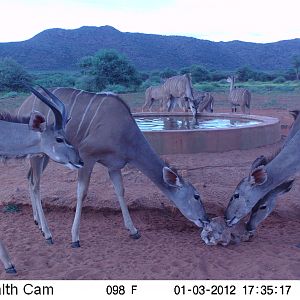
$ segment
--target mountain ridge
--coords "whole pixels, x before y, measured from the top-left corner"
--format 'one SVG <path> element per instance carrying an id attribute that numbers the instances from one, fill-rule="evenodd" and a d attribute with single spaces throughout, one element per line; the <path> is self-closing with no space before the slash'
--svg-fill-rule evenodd
<path id="1" fill-rule="evenodd" d="M 77 63 L 81 57 L 92 55 L 102 49 L 114 49 L 126 56 L 139 71 L 159 70 L 167 68 L 179 69 L 194 64 L 200 64 L 210 69 L 227 70 L 233 70 L 239 67 L 246 66 L 256 70 L 281 70 L 290 68 L 293 55 L 300 55 L 300 39 L 295 39 L 263 44 L 239 41 L 221 42 L 216 42 L 189 37 L 174 35 L 165 35 L 122 32 L 111 26 L 107 25 L 102 27 L 88 26 L 83 26 L 77 29 L 66 29 L 56 28 L 44 30 L 27 40 L 19 42 L 0 43 L 0 58 L 10 57 L 16 60 L 28 70 L 50 71 L 69 70 L 79 69 Z"/>

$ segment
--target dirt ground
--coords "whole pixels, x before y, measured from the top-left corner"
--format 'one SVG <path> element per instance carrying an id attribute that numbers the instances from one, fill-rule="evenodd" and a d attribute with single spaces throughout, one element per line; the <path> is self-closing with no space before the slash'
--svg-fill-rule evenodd
<path id="1" fill-rule="evenodd" d="M 76 172 L 51 162 L 42 179 L 42 194 L 45 211 L 54 239 L 54 245 L 47 244 L 33 221 L 27 186 L 26 175 L 28 168 L 28 161 L 10 161 L 6 165 L 0 164 L 1 191 L 0 196 L 0 220 L 2 229 L 0 237 L 6 245 L 18 272 L 15 277 L 5 274 L 1 265 L 0 272 L 0 279 L 237 279 L 300 279 L 300 273 L 300 223 L 300 182 L 296 181 L 291 191 L 280 198 L 275 210 L 259 228 L 255 237 L 249 241 L 238 245 L 222 246 L 206 246 L 200 238 L 200 230 L 180 214 L 169 201 L 143 174 L 128 166 L 123 170 L 126 199 L 133 219 L 142 236 L 138 241 L 130 239 L 124 227 L 121 213 L 106 170 L 103 166 L 99 165 L 94 170 L 88 195 L 84 205 L 81 227 L 81 248 L 71 249 L 71 227 L 76 199 Z M 261 154 L 268 155 L 276 151 L 284 139 L 292 120 L 286 110 L 267 109 L 252 111 L 256 114 L 279 117 L 282 124 L 282 141 L 277 144 L 251 150 L 189 155 L 173 155 L 163 156 L 188 180 L 200 191 L 206 209 L 210 216 L 222 215 L 235 187 L 242 177 L 247 175 L 252 161 Z M 4 212 L 3 208 L 9 203 L 19 204 L 20 212 Z"/>

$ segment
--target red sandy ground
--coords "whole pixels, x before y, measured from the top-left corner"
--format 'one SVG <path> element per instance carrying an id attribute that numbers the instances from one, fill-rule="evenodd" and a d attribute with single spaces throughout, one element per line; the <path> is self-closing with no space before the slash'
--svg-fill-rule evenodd
<path id="1" fill-rule="evenodd" d="M 292 190 L 281 198 L 275 210 L 260 227 L 252 241 L 226 247 L 220 246 L 207 246 L 201 241 L 199 229 L 181 215 L 158 189 L 143 174 L 127 166 L 123 171 L 126 197 L 133 220 L 143 236 L 138 240 L 130 239 L 124 227 L 121 213 L 105 168 L 99 164 L 94 170 L 88 195 L 83 211 L 81 230 L 81 248 L 73 250 L 70 246 L 70 233 L 76 199 L 76 173 L 52 162 L 44 174 L 42 182 L 42 193 L 45 211 L 54 239 L 54 245 L 47 245 L 39 230 L 34 224 L 28 194 L 26 176 L 29 162 L 11 161 L 6 165 L 0 164 L 0 177 L 1 183 L 0 202 L 2 206 L 7 203 L 16 203 L 21 205 L 21 212 L 4 213 L 0 207 L 1 238 L 6 244 L 18 272 L 16 277 L 8 276 L 0 267 L 0 279 L 236 279 L 300 279 L 300 250 L 297 246 L 300 242 L 300 183 L 296 181 Z M 212 216 L 222 215 L 234 188 L 243 176 L 247 175 L 251 162 L 261 154 L 269 155 L 279 147 L 281 143 L 247 151 L 234 151 L 215 154 L 171 155 L 163 157 L 180 170 L 184 177 L 194 184 L 199 190 L 208 213 Z M 288 133 L 286 127 L 293 121 L 285 110 L 256 110 L 251 113 L 280 117 L 283 126 L 282 133 L 283 137 Z"/>

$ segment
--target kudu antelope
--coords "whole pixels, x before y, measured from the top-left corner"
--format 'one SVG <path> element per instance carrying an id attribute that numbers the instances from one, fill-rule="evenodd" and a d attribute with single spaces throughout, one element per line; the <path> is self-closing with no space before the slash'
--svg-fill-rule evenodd
<path id="1" fill-rule="evenodd" d="M 245 225 L 245 230 L 251 235 L 253 235 L 259 225 L 268 217 L 275 207 L 279 195 L 289 192 L 292 187 L 294 180 L 293 178 L 289 178 L 278 185 L 274 188 L 268 188 L 269 191 L 253 205 L 250 216 Z M 229 203 L 225 216 L 228 225 L 231 226 L 240 221 L 240 219 L 236 220 L 231 225 L 230 218 L 234 218 L 231 214 L 237 209 L 243 210 L 245 203 L 248 199 L 244 197 L 245 191 L 243 191 L 243 196 L 240 200 L 240 192 L 247 186 L 247 182 L 251 181 L 250 186 L 255 185 L 254 177 L 247 177 L 242 179 L 232 197 Z M 213 219 L 202 233 L 202 237 L 204 237 L 207 244 L 214 244 L 222 242 L 222 237 L 218 231 L 219 230 L 209 230 L 213 225 Z M 280 150 L 285 147 L 300 129 L 300 115 L 299 111 L 291 111 L 291 113 L 295 119 L 289 134 Z M 269 164 L 276 155 L 276 154 L 272 157 L 268 158 L 263 155 L 257 158 L 252 164 L 250 174 Z M 231 232 L 228 227 L 223 231 Z M 240 204 L 241 208 L 238 208 Z M 218 224 L 214 225 L 218 227 Z M 242 225 L 241 223 L 236 225 Z"/>
<path id="2" fill-rule="evenodd" d="M 212 114 L 214 107 L 214 98 L 211 93 L 207 92 L 203 92 L 197 91 L 193 89 L 193 98 L 194 96 L 193 105 L 197 115 L 198 112 L 204 112 L 202 111 L 211 112 Z M 184 98 L 174 98 L 173 100 L 168 101 L 167 106 L 168 111 L 173 111 L 175 108 L 177 104 L 184 112 L 188 112 L 188 111 L 190 107 L 189 101 Z"/>
<path id="3" fill-rule="evenodd" d="M 211 93 L 207 92 L 203 92 L 194 90 L 193 91 L 194 100 L 193 100 L 196 113 L 205 111 L 208 112 L 213 112 L 214 104 L 214 98 Z"/>
<path id="4" fill-rule="evenodd" d="M 205 226 L 201 234 L 202 239 L 209 245 L 214 245 L 218 244 L 227 245 L 231 243 L 238 243 L 241 241 L 247 241 L 252 236 L 253 236 L 257 228 L 270 214 L 275 207 L 278 196 L 288 192 L 291 189 L 294 179 L 284 182 L 269 192 L 260 200 L 256 204 L 251 210 L 251 214 L 248 220 L 245 224 L 239 223 L 233 226 L 228 227 L 223 217 L 218 217 L 211 220 L 210 223 Z M 257 159 L 254 164 L 266 158 L 262 156 Z"/>
<path id="5" fill-rule="evenodd" d="M 235 87 L 235 81 L 236 77 L 234 76 L 229 76 L 226 81 L 230 83 L 229 101 L 231 104 L 232 112 L 236 112 L 237 110 L 237 106 L 240 106 L 243 113 L 247 112 L 246 111 L 246 106 L 248 109 L 248 111 L 250 115 L 250 110 L 251 94 L 248 89 L 243 88 L 239 88 Z"/>
<path id="6" fill-rule="evenodd" d="M 163 107 L 167 107 L 168 111 L 171 111 L 175 106 L 177 99 L 183 99 L 187 102 L 189 107 L 191 110 L 194 117 L 196 116 L 197 112 L 195 105 L 193 93 L 192 82 L 190 74 L 186 74 L 182 75 L 178 75 L 168 78 L 163 85 L 164 87 L 164 91 L 165 95 L 163 103 L 162 102 Z"/>
<path id="7" fill-rule="evenodd" d="M 295 120 L 287 138 L 284 144 L 277 155 L 271 158 L 267 158 L 262 156 L 255 160 L 251 168 L 249 176 L 241 180 L 229 202 L 228 206 L 225 213 L 225 218 L 229 227 L 237 223 L 252 210 L 253 214 L 257 208 L 267 209 L 264 216 L 267 217 L 274 207 L 276 199 L 275 195 L 289 191 L 292 185 L 294 176 L 300 171 L 300 158 L 297 153 L 300 146 L 300 116 L 299 111 L 292 111 Z M 265 218 L 260 217 L 261 221 Z"/>
<path id="8" fill-rule="evenodd" d="M 70 119 L 66 127 L 66 134 L 69 141 L 78 148 L 79 153 L 84 162 L 84 167 L 78 171 L 77 200 L 76 211 L 72 229 L 72 247 L 79 247 L 79 231 L 82 203 L 86 196 L 93 167 L 98 162 L 107 167 L 109 175 L 114 187 L 122 211 L 125 227 L 129 230 L 131 238 L 140 238 L 139 233 L 133 223 L 124 199 L 124 189 L 122 180 L 121 169 L 128 163 L 134 166 L 151 179 L 156 185 L 178 208 L 185 217 L 200 227 L 205 223 L 208 219 L 198 192 L 193 185 L 182 178 L 163 161 L 154 151 L 138 127 L 126 103 L 116 95 L 109 93 L 92 93 L 70 88 L 58 88 L 47 94 L 54 99 L 59 98 L 65 103 Z M 29 183 L 31 190 L 39 185 L 40 176 L 47 163 L 47 158 L 32 158 L 29 175 Z M 35 102 L 35 98 L 31 96 L 20 106 L 18 116 L 27 116 L 33 110 L 37 108 L 42 111 L 51 119 L 51 114 L 47 107 Z M 35 193 L 31 193 L 33 203 L 40 202 L 40 197 Z"/>
<path id="9" fill-rule="evenodd" d="M 154 102 L 155 101 L 159 102 L 160 106 L 160 110 L 163 110 L 163 104 L 165 96 L 164 90 L 164 86 L 162 85 L 158 86 L 151 86 L 145 90 L 145 102 L 142 108 L 142 113 L 148 106 L 148 108 L 151 113 L 152 109 L 152 106 Z"/>
<path id="10" fill-rule="evenodd" d="M 1 160 L 5 160 L 13 158 L 24 158 L 28 156 L 45 154 L 50 158 L 59 163 L 63 164 L 72 169 L 79 169 L 83 164 L 78 153 L 67 141 L 64 131 L 64 127 L 67 120 L 63 102 L 56 101 L 55 103 L 45 97 L 41 97 L 37 91 L 31 88 L 32 92 L 36 94 L 38 99 L 45 103 L 48 108 L 54 113 L 55 119 L 54 125 L 49 126 L 43 114 L 37 111 L 31 112 L 28 117 L 17 120 L 17 118 L 8 113 L 0 113 L 0 156 Z M 2 242 L 0 240 L 0 258 L 4 265 L 7 273 L 17 273 Z M 48 231 L 45 229 L 43 209 L 40 202 L 36 201 L 34 209 L 39 215 L 43 232 Z M 48 243 L 52 243 L 52 239 L 47 237 Z"/>
<path id="11" fill-rule="evenodd" d="M 211 93 L 207 92 L 204 92 L 204 97 L 201 99 L 201 95 L 199 98 L 202 100 L 199 102 L 197 109 L 200 111 L 198 112 L 202 112 L 204 111 L 213 113 L 214 109 L 214 98 Z M 197 100 L 197 95 L 195 97 Z"/>
<path id="12" fill-rule="evenodd" d="M 248 222 L 247 221 L 246 227 L 248 231 L 254 232 L 258 226 L 262 221 L 268 217 L 275 207 L 278 195 L 280 195 L 288 192 L 292 187 L 294 180 L 292 179 L 283 183 L 270 192 L 260 200 L 256 204 L 253 208 Z M 294 119 L 291 129 L 282 147 L 283 149 L 286 144 L 290 141 L 299 130 L 300 128 L 300 115 L 299 111 L 295 110 L 290 112 Z M 255 160 L 252 165 L 251 170 L 255 169 L 261 165 L 265 165 L 271 160 L 263 156 L 261 156 Z"/>
<path id="13" fill-rule="evenodd" d="M 262 222 L 264 220 L 268 217 L 275 207 L 277 198 L 278 196 L 283 194 L 289 192 L 292 187 L 294 180 L 289 180 L 281 184 L 273 190 L 271 191 L 252 208 L 251 214 L 249 219 L 246 224 L 246 230 L 252 234 L 256 231 L 257 228 Z"/>

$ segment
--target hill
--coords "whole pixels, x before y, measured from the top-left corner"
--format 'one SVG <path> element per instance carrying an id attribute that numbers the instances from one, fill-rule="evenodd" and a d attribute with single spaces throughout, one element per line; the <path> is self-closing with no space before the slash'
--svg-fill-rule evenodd
<path id="1" fill-rule="evenodd" d="M 91 55 L 102 49 L 115 49 L 128 57 L 138 70 L 160 70 L 167 67 L 177 69 L 195 64 L 201 64 L 211 69 L 232 70 L 242 66 L 246 66 L 258 70 L 277 70 L 290 68 L 292 55 L 300 55 L 300 39 L 289 40 L 265 44 L 251 43 L 238 41 L 226 42 L 216 42 L 181 36 L 168 36 L 149 34 L 121 32 L 111 26 L 93 27 L 85 26 L 75 30 L 55 29 L 48 29 L 25 41 L 20 42 L 0 43 L 0 57 L 11 57 L 17 61 L 29 70 L 75 70 L 79 59 L 84 56 Z"/>

